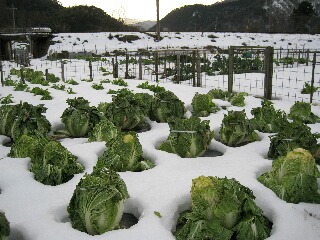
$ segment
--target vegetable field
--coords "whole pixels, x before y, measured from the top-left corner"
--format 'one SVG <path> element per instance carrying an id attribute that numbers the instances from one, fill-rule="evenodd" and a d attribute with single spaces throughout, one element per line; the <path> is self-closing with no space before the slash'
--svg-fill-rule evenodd
<path id="1" fill-rule="evenodd" d="M 207 72 L 201 75 L 203 85 L 196 87 L 189 81 L 174 82 L 174 75 L 155 81 L 155 75 L 144 65 L 145 73 L 142 80 L 123 77 L 128 71 L 119 57 L 119 77 L 114 77 L 112 57 L 103 57 L 96 61 L 92 56 L 89 61 L 82 59 L 64 59 L 60 60 L 32 59 L 29 66 L 25 67 L 9 62 L 3 62 L 4 83 L 0 90 L 0 239 L 21 240 L 69 240 L 130 239 L 234 239 L 311 240 L 320 238 L 320 196 L 319 192 L 320 134 L 320 110 L 317 100 L 318 89 L 299 83 L 297 89 L 288 88 L 271 100 L 262 99 L 259 94 L 243 88 L 244 79 L 251 79 L 257 73 L 235 73 L 234 92 L 228 92 L 222 75 L 208 76 Z M 284 63 L 274 63 L 278 80 L 281 71 L 284 86 L 292 86 L 291 78 Z M 315 90 L 315 100 L 311 105 L 301 92 L 305 86 L 305 91 Z M 294 66 L 299 70 L 313 67 L 303 64 Z M 181 38 L 189 41 L 191 35 L 180 33 Z M 65 37 L 65 46 L 74 37 Z M 64 47 L 62 41 L 52 48 Z M 286 90 L 292 96 L 296 95 L 296 99 L 287 96 Z M 89 43 L 95 39 L 87 35 Z M 178 46 L 176 39 L 170 42 Z M 235 34 L 233 41 L 240 38 Z M 117 41 L 110 48 L 117 46 Z M 320 81 L 316 76 L 315 83 Z"/>

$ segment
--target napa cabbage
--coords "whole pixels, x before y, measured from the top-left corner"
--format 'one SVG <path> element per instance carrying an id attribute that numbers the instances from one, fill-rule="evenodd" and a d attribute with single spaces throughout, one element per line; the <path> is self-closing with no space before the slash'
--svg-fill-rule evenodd
<path id="1" fill-rule="evenodd" d="M 288 118 L 296 121 L 300 121 L 306 124 L 313 124 L 319 122 L 320 122 L 320 117 L 314 114 L 311 110 L 311 105 L 310 103 L 302 102 L 297 102 L 291 106 L 289 116 L 288 114 Z"/>
<path id="2" fill-rule="evenodd" d="M 170 153 L 174 153 L 182 157 L 188 157 L 190 158 L 202 156 L 208 148 L 210 143 L 214 136 L 214 131 L 210 130 L 209 120 L 205 120 L 201 121 L 200 117 L 192 117 L 188 119 L 176 118 L 170 118 L 168 123 L 170 128 L 170 133 L 166 141 L 160 145 L 159 150 L 165 151 Z"/>
<path id="3" fill-rule="evenodd" d="M 283 128 L 276 134 L 269 136 L 270 140 L 270 144 L 268 152 L 268 158 L 276 159 L 281 156 L 286 156 L 288 152 L 289 152 L 297 148 L 302 148 L 308 150 L 313 156 L 317 162 L 320 161 L 320 145 L 316 139 L 320 136 L 317 134 L 311 133 L 311 128 L 305 124 L 300 121 L 293 121 L 283 126 Z"/>
<path id="4" fill-rule="evenodd" d="M 89 134 L 89 138 L 88 141 L 91 142 L 101 142 L 103 141 L 108 142 L 115 138 L 119 133 L 120 131 L 120 129 L 116 127 L 115 126 L 112 122 L 107 119 L 103 119 L 105 120 L 101 120 L 93 129 Z"/>
<path id="5" fill-rule="evenodd" d="M 123 214 L 124 202 L 129 196 L 125 182 L 121 178 L 116 172 L 105 169 L 96 169 L 90 174 L 85 174 L 84 176 L 77 185 L 69 204 L 67 208 L 71 222 L 73 228 L 91 235 L 98 235 L 119 228 L 119 224 Z"/>
<path id="6" fill-rule="evenodd" d="M 98 111 L 96 107 L 90 106 L 88 101 L 82 97 L 80 97 L 73 99 L 67 99 L 67 104 L 68 102 L 69 107 L 65 109 L 61 117 L 61 121 L 65 124 L 65 130 L 66 131 L 62 130 L 56 132 L 60 135 L 64 135 L 72 137 L 87 137 L 92 130 L 101 120 L 105 119 L 102 113 Z"/>
<path id="7" fill-rule="evenodd" d="M 278 132 L 282 129 L 283 129 L 286 124 L 288 124 L 288 121 L 285 112 L 278 110 L 275 109 L 272 102 L 268 100 L 265 100 L 261 101 L 261 107 L 254 108 L 251 110 L 251 114 L 255 117 L 249 120 L 253 126 L 253 128 L 259 131 L 266 133 L 274 133 Z"/>
<path id="8" fill-rule="evenodd" d="M 184 104 L 173 92 L 169 91 L 162 91 L 155 94 L 151 105 L 151 114 L 150 119 L 159 122 L 167 122 L 170 117 L 174 117 L 183 118 L 186 111 L 184 105 Z"/>
<path id="9" fill-rule="evenodd" d="M 98 159 L 96 167 L 99 168 L 107 168 L 118 172 L 129 171 L 140 171 L 147 170 L 154 167 L 154 163 L 151 161 L 143 158 L 143 153 L 142 146 L 139 140 L 136 132 L 130 131 L 132 132 L 123 132 L 119 133 L 117 137 L 111 141 L 106 143 L 106 149 L 102 155 Z"/>
<path id="10" fill-rule="evenodd" d="M 263 212 L 254 202 L 255 197 L 250 189 L 242 185 L 234 179 L 201 176 L 192 180 L 191 195 L 191 210 L 186 211 L 179 217 L 177 227 L 175 234 L 177 240 L 196 239 L 216 239 L 227 240 L 231 239 L 246 240 L 261 240 L 269 237 L 271 230 L 271 224 L 267 218 L 263 216 Z"/>
<path id="11" fill-rule="evenodd" d="M 242 144 L 248 143 L 250 142 L 259 141 L 259 137 L 258 134 L 254 131 L 254 127 L 253 126 L 247 118 L 244 110 L 242 111 L 229 111 L 227 116 L 226 114 L 225 114 L 223 119 L 219 133 L 220 133 L 220 141 L 228 146 L 238 146 Z"/>
<path id="12" fill-rule="evenodd" d="M 30 170 L 34 175 L 35 180 L 47 185 L 55 186 L 67 182 L 76 174 L 84 172 L 84 167 L 76 161 L 79 159 L 66 149 L 60 142 L 47 140 L 48 139 L 38 135 L 22 135 L 13 145 L 10 151 L 9 156 L 15 158 L 23 158 L 28 157 L 31 159 Z"/>
<path id="13" fill-rule="evenodd" d="M 105 117 L 113 123 L 114 125 L 122 130 L 133 130 L 137 128 L 145 122 L 145 118 L 147 109 L 144 109 L 144 106 L 141 105 L 141 100 L 136 98 L 134 94 L 130 91 L 126 89 L 122 89 L 122 90 L 112 97 L 112 102 L 108 104 L 105 104 L 104 110 L 105 112 Z"/>
<path id="14" fill-rule="evenodd" d="M 302 148 L 297 148 L 292 151 L 288 152 L 286 156 L 282 156 L 273 161 L 271 171 L 265 173 L 258 177 L 258 181 L 270 189 L 280 198 L 288 202 L 293 203 L 305 202 L 312 203 L 320 203 L 320 195 L 318 191 L 318 185 L 317 180 L 320 176 L 320 173 L 313 157 L 310 152 Z"/>
<path id="15" fill-rule="evenodd" d="M 192 104 L 192 115 L 195 116 L 202 117 L 206 117 L 210 115 L 210 113 L 214 113 L 218 111 L 219 111 L 219 107 L 216 106 L 215 103 L 212 102 L 212 98 L 207 94 L 202 94 L 196 93 L 193 98 L 192 101 L 191 106 Z"/>
<path id="16" fill-rule="evenodd" d="M 43 105 L 39 105 L 35 106 L 26 102 L 20 102 L 19 104 L 13 105 L 4 105 L 0 106 L 0 134 L 5 135 L 11 138 L 15 142 L 21 135 L 28 134 L 35 134 L 36 132 L 45 136 L 46 136 L 51 129 L 51 124 L 43 114 L 47 109 Z"/>

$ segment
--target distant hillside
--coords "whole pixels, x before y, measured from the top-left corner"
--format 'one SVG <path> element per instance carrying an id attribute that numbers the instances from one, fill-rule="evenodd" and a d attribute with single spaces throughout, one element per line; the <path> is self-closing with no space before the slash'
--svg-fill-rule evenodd
<path id="1" fill-rule="evenodd" d="M 0 28 L 8 28 L 13 27 L 13 13 L 12 6 L 14 6 L 15 20 L 15 24 L 17 28 L 30 27 L 49 27 L 56 32 L 90 32 L 113 31 L 127 31 L 131 29 L 122 22 L 105 13 L 102 9 L 92 6 L 79 6 L 64 8 L 58 0 L 0 0 Z"/>
<path id="2" fill-rule="evenodd" d="M 293 0 L 226 0 L 209 6 L 197 4 L 185 6 L 174 10 L 164 17 L 160 22 L 162 30 L 171 31 L 220 31 L 243 32 L 293 32 L 316 33 L 320 32 L 320 21 L 319 17 L 320 5 L 320 0 L 307 1 Z M 313 13 L 306 11 L 300 9 L 299 4 L 306 1 L 312 7 Z M 153 26 L 149 31 L 155 31 L 155 26 Z M 306 6 L 302 4 L 302 8 Z"/>
<path id="3" fill-rule="evenodd" d="M 277 32 L 300 33 L 320 33 L 320 0 L 311 0 L 307 1 L 295 0 L 226 0 L 207 6 L 198 4 L 186 6 L 174 10 L 162 19 L 160 24 L 162 29 L 168 31 L 217 31 L 248 32 Z M 155 31 L 155 23 L 151 21 L 137 23 L 126 25 L 122 20 L 116 19 L 105 13 L 102 9 L 92 6 L 87 6 L 63 7 L 58 0 L 0 0 L 0 28 L 12 28 L 14 23 L 17 28 L 30 27 L 49 27 L 55 32 L 97 32 L 120 31 Z M 13 12 L 15 16 L 15 20 L 13 23 Z"/>
<path id="4" fill-rule="evenodd" d="M 156 24 L 156 21 L 150 21 L 152 20 L 147 21 L 135 20 L 131 21 L 125 23 L 129 26 L 131 26 L 136 28 L 140 31 L 146 31 L 152 27 Z"/>

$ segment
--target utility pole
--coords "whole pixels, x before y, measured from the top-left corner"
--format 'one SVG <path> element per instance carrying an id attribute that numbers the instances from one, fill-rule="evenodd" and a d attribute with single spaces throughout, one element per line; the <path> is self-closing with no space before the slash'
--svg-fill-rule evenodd
<path id="1" fill-rule="evenodd" d="M 156 0 L 157 14 L 157 23 L 156 27 L 157 35 L 156 37 L 159 42 L 160 40 L 160 29 L 159 14 L 159 0 Z"/>
<path id="2" fill-rule="evenodd" d="M 13 7 L 15 6 L 12 4 L 12 8 L 10 8 L 8 9 L 12 10 L 13 22 L 13 30 L 15 31 L 16 28 L 15 23 L 15 10 L 16 10 L 18 9 Z"/>

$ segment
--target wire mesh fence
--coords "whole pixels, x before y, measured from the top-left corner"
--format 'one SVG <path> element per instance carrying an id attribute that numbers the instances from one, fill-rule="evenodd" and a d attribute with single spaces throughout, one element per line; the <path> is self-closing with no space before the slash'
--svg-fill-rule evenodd
<path id="1" fill-rule="evenodd" d="M 149 52 L 118 52 L 101 56 L 96 56 L 73 59 L 66 58 L 58 60 L 43 59 L 34 66 L 31 61 L 31 66 L 37 70 L 47 70 L 53 73 L 57 73 L 62 80 L 87 80 L 98 81 L 117 78 L 134 79 L 163 83 L 170 82 L 198 87 L 217 88 L 224 90 L 230 90 L 230 54 L 228 49 L 211 48 L 213 49 L 194 49 L 160 50 Z M 320 52 L 308 49 L 273 49 L 272 67 L 271 98 L 278 99 L 311 102 L 320 104 L 320 62 Z M 253 96 L 264 97 L 266 89 L 266 62 L 263 48 L 242 47 L 241 51 L 235 52 L 233 61 L 232 92 L 246 92 Z M 3 78 L 8 77 L 10 69 L 5 69 L 1 71 Z"/>

